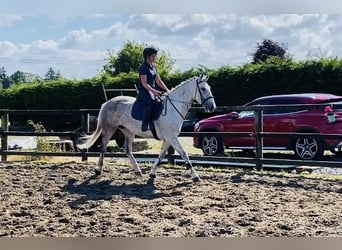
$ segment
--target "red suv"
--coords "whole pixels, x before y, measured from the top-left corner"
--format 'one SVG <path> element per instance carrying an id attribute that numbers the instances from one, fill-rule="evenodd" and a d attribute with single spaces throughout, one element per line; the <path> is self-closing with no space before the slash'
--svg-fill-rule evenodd
<path id="1" fill-rule="evenodd" d="M 333 109 L 330 104 L 342 101 L 342 96 L 322 93 L 307 93 L 303 94 L 296 94 L 267 96 L 258 98 L 244 105 L 244 106 L 267 105 L 274 105 L 274 108 L 263 110 L 263 132 L 286 133 L 309 133 L 332 134 L 342 134 L 342 110 Z M 336 154 L 341 152 L 342 143 L 341 140 L 331 139 L 324 139 L 310 137 L 306 138 L 300 137 L 295 138 L 275 137 L 263 137 L 263 148 L 271 150 L 293 150 L 298 157 L 303 160 L 318 159 L 323 156 L 324 150 L 329 150 Z M 242 111 L 238 113 L 234 111 L 228 114 L 219 115 L 202 120 L 195 124 L 195 132 L 255 132 L 254 111 Z M 248 151 L 255 149 L 256 141 L 254 136 L 244 137 L 236 137 L 208 135 L 209 136 L 193 137 L 194 146 L 201 149 L 205 155 L 213 155 L 222 154 L 225 148 L 236 149 L 240 149 Z M 304 104 L 326 104 L 326 108 L 317 108 L 311 109 L 305 108 Z M 290 106 L 280 108 L 275 105 L 294 105 L 300 105 L 295 107 Z"/>

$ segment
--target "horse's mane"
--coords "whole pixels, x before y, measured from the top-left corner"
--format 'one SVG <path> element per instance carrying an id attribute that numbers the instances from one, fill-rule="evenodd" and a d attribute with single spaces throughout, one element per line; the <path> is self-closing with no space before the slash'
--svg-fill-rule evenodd
<path id="1" fill-rule="evenodd" d="M 194 80 L 198 78 L 198 76 L 193 76 L 195 77 L 190 78 L 186 80 L 185 80 L 171 89 L 170 92 L 170 93 L 176 90 L 189 82 Z"/>

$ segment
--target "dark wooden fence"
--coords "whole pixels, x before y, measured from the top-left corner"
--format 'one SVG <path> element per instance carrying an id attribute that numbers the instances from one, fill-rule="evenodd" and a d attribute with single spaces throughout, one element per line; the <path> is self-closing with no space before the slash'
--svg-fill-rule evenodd
<path id="1" fill-rule="evenodd" d="M 99 152 L 79 152 L 75 151 L 69 152 L 56 152 L 13 150 L 8 150 L 8 136 L 57 136 L 65 138 L 70 138 L 75 144 L 81 133 L 89 133 L 89 119 L 90 115 L 97 115 L 99 110 L 92 109 L 70 110 L 14 110 L 0 109 L 1 121 L 1 128 L 0 132 L 1 140 L 1 161 L 7 161 L 7 156 L 12 155 L 37 156 L 78 156 L 85 160 L 89 157 L 97 157 Z M 245 107 L 238 106 L 230 107 L 217 107 L 219 112 L 241 111 L 245 110 L 254 111 L 255 117 L 255 131 L 254 133 L 206 132 L 182 132 L 179 136 L 188 137 L 208 135 L 210 134 L 224 137 L 253 136 L 256 140 L 256 152 L 254 158 L 240 157 L 217 156 L 213 157 L 207 156 L 190 156 L 190 159 L 199 163 L 204 161 L 209 162 L 218 162 L 222 165 L 230 165 L 239 164 L 240 166 L 247 165 L 254 165 L 257 169 L 261 169 L 265 164 L 288 165 L 322 166 L 327 167 L 342 168 L 342 162 L 338 161 L 297 160 L 277 159 L 265 159 L 263 155 L 263 138 L 268 137 L 308 137 L 323 138 L 342 139 L 342 134 L 324 134 L 302 133 L 269 133 L 263 132 L 263 111 L 269 109 L 274 109 L 274 106 L 261 106 Z M 9 131 L 8 124 L 10 114 L 11 115 L 29 114 L 28 113 L 46 115 L 58 115 L 71 114 L 79 116 L 81 120 L 82 127 L 81 131 L 57 132 L 37 132 Z M 177 159 L 181 158 L 177 155 L 172 154 L 172 150 L 170 150 L 167 158 L 169 163 L 173 163 Z M 133 154 L 138 158 L 157 158 L 158 154 Z M 107 152 L 104 157 L 126 157 L 124 153 L 115 153 Z M 327 104 L 323 105 L 306 105 L 308 109 L 313 108 L 324 108 Z M 294 107 L 297 105 L 281 105 L 276 108 L 283 108 Z M 200 108 L 192 108 L 195 109 L 202 109 Z"/>

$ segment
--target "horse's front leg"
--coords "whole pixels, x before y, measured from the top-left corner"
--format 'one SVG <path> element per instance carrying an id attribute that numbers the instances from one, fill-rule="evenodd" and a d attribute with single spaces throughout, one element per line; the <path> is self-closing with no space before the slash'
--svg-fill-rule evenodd
<path id="1" fill-rule="evenodd" d="M 151 169 L 150 174 L 150 181 L 153 181 L 156 176 L 156 172 L 158 167 L 161 163 L 161 162 L 165 156 L 168 149 L 169 149 L 170 145 L 170 143 L 164 140 L 163 141 L 160 153 L 157 159 L 154 163 Z"/>
<path id="2" fill-rule="evenodd" d="M 187 170 L 191 171 L 190 172 L 191 177 L 194 182 L 199 182 L 200 180 L 200 179 L 196 172 L 191 163 L 188 155 L 186 151 L 184 150 L 177 137 L 173 137 L 175 138 L 171 138 L 169 142 L 180 155 L 185 162 Z"/>

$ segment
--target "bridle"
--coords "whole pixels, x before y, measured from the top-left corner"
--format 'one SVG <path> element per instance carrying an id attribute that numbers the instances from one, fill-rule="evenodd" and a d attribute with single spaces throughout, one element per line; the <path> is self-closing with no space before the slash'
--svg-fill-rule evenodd
<path id="1" fill-rule="evenodd" d="M 203 106 L 203 104 L 209 100 L 215 98 L 212 95 L 204 99 L 204 97 L 199 86 L 200 83 L 205 82 L 209 79 L 206 77 L 207 78 L 203 80 L 203 76 L 202 76 L 197 79 L 196 80 L 196 84 L 197 90 L 195 93 L 195 98 L 196 100 L 197 91 L 198 91 L 200 95 L 201 100 L 201 104 L 199 104 Z"/>
<path id="2" fill-rule="evenodd" d="M 203 104 L 209 100 L 214 98 L 212 95 L 206 98 L 204 98 L 203 94 L 201 91 L 200 86 L 199 88 L 200 83 L 205 82 L 208 80 L 207 76 L 204 80 L 203 78 L 203 75 L 202 75 L 196 79 L 196 85 L 195 100 L 196 98 L 197 92 L 199 93 L 201 100 L 201 104 L 203 107 Z M 171 99 L 170 98 L 167 94 L 165 97 L 166 97 L 165 109 L 164 115 L 166 115 L 167 111 L 167 101 L 171 102 L 170 103 L 179 115 L 185 120 L 185 115 L 184 117 L 181 113 L 174 104 L 173 102 L 176 102 L 185 103 L 190 106 L 192 105 L 192 102 L 190 103 L 182 101 Z"/>

